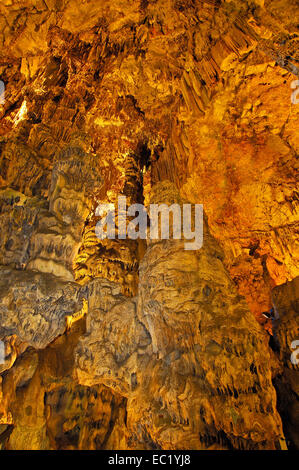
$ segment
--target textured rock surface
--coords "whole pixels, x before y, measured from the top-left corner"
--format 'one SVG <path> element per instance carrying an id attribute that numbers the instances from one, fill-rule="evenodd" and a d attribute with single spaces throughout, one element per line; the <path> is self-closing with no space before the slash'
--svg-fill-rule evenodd
<path id="1" fill-rule="evenodd" d="M 299 77 L 297 0 L 216 1 L 212 0 L 99 1 L 95 0 L 5 0 L 0 3 L 0 79 L 5 83 L 5 100 L 0 105 L 0 336 L 5 346 L 5 357 L 0 366 L 0 447 L 8 449 L 96 449 L 209 448 L 260 449 L 285 448 L 284 433 L 289 447 L 298 449 L 298 366 L 290 361 L 292 342 L 298 340 L 298 129 L 299 107 L 296 81 Z M 95 235 L 98 203 L 115 203 L 118 195 L 126 196 L 128 204 L 155 201 L 204 203 L 205 229 L 203 249 L 185 252 L 182 241 L 166 241 L 98 240 Z"/>
<path id="2" fill-rule="evenodd" d="M 2 267 L 0 271 L 0 338 L 9 335 L 16 335 L 24 342 L 38 349 L 44 348 L 65 331 L 66 323 L 66 316 L 74 313 L 80 309 L 80 302 L 78 298 L 79 290 L 79 286 L 74 283 L 61 281 L 56 276 L 50 275 L 46 275 L 35 272 L 27 271 L 17 271 Z"/>

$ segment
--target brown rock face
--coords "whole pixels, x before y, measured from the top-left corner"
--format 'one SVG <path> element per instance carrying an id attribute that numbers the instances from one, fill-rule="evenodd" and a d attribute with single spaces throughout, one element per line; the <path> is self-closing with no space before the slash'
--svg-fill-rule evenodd
<path id="1" fill-rule="evenodd" d="M 0 93 L 0 147 L 0 449 L 298 449 L 299 278 L 298 213 L 299 20 L 296 0 L 217 1 L 211 0 L 96 1 L 5 0 L 0 4 Z M 186 239 L 149 239 L 131 239 L 120 239 L 122 213 L 116 204 L 120 195 L 128 204 L 177 204 L 181 211 L 184 204 L 203 204 L 203 246 L 196 250 L 185 250 Z M 99 240 L 96 234 L 99 204 L 113 204 L 116 208 L 116 238 Z"/>

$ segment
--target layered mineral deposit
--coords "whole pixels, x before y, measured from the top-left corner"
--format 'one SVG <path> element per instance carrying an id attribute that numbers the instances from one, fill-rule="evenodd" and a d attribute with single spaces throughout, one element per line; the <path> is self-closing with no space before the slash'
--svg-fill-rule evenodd
<path id="1" fill-rule="evenodd" d="M 248 450 L 299 449 L 299 326 L 298 158 L 299 150 L 299 17 L 297 0 L 1 0 L 0 11 L 0 449 L 9 450 Z M 123 214 L 117 205 L 119 198 L 126 198 L 127 206 L 159 204 L 174 205 L 182 211 L 185 204 L 203 204 L 203 243 L 200 249 L 186 250 L 187 238 L 172 238 L 175 228 L 170 222 L 170 239 L 150 238 L 150 217 L 145 238 L 120 237 Z M 97 235 L 100 204 L 116 206 L 115 238 L 100 239 Z"/>

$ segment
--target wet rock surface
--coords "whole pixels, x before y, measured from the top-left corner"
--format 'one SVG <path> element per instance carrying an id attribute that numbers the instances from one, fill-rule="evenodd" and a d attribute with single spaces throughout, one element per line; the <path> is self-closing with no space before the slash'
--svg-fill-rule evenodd
<path id="1" fill-rule="evenodd" d="M 145 1 L 5 0 L 0 5 L 0 79 L 5 84 L 5 98 L 0 103 L 0 338 L 5 353 L 0 364 L 0 449 L 273 449 L 298 448 L 298 369 L 295 343 L 298 339 L 298 118 L 299 36 L 297 0 L 231 1 L 195 0 Z M 184 250 L 184 240 L 99 240 L 95 234 L 98 204 L 117 203 L 118 196 L 126 196 L 128 204 L 192 203 L 204 205 L 204 244 L 199 251 Z"/>

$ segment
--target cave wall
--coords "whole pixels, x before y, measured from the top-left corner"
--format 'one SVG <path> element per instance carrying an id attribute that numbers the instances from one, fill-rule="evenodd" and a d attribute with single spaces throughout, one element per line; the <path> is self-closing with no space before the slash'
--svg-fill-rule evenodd
<path id="1" fill-rule="evenodd" d="M 0 3 L 0 79 L 5 83 L 5 98 L 0 110 L 0 338 L 5 344 L 6 358 L 0 366 L 0 448 L 9 449 L 263 449 L 298 448 L 298 365 L 291 362 L 292 342 L 299 339 L 298 324 L 298 130 L 299 107 L 294 84 L 299 74 L 297 0 L 222 1 L 148 0 L 135 1 L 7 0 Z M 204 244 L 199 251 L 185 251 L 182 240 L 99 240 L 95 233 L 98 203 L 115 203 L 119 195 L 127 197 L 127 203 L 204 204 Z"/>

